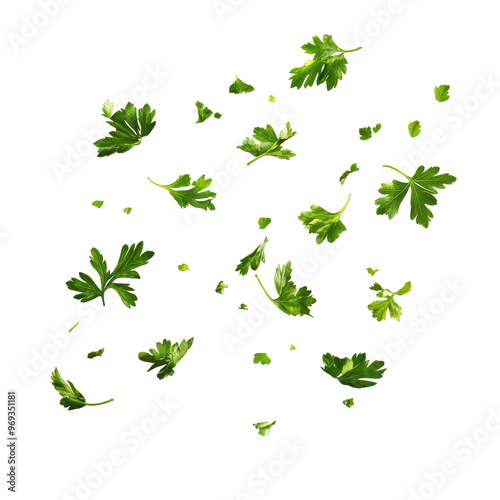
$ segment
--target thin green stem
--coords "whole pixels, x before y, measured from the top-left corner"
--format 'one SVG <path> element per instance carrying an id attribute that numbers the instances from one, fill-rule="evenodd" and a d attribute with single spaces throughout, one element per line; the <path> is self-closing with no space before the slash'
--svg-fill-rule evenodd
<path id="1" fill-rule="evenodd" d="M 361 49 L 362 49 L 361 45 L 360 47 L 354 49 L 348 50 L 344 50 L 341 52 L 345 53 L 357 51 Z"/>
<path id="2" fill-rule="evenodd" d="M 112 398 L 108 400 L 100 403 L 90 404 L 91 403 L 86 403 L 87 406 L 96 406 L 101 405 L 114 401 L 114 399 Z"/>
<path id="3" fill-rule="evenodd" d="M 412 179 L 401 171 L 394 167 L 387 165 L 383 165 L 383 167 L 388 168 L 390 168 L 394 170 L 399 173 L 405 177 L 410 181 L 412 180 Z"/>
<path id="4" fill-rule="evenodd" d="M 348 198 L 346 202 L 342 208 L 339 213 L 342 214 L 345 209 L 347 206 L 350 200 L 351 196 L 351 193 L 350 195 L 349 193 Z"/>
<path id="5" fill-rule="evenodd" d="M 270 300 L 273 302 L 273 300 L 268 293 L 264 287 L 257 274 L 255 276 L 264 292 L 269 299 Z"/>
<path id="6" fill-rule="evenodd" d="M 76 329 L 76 326 L 80 323 L 78 322 L 72 327 L 71 328 L 68 332 L 69 334 L 75 327 Z"/>
<path id="7" fill-rule="evenodd" d="M 277 145 L 279 143 L 275 142 L 272 147 L 262 154 L 247 163 L 247 167 L 248 166 L 259 159 L 269 154 L 269 152 L 273 150 Z"/>

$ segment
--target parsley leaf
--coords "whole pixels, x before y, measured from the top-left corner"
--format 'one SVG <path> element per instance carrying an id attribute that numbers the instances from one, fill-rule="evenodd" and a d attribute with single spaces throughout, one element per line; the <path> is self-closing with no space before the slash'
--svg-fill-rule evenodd
<path id="1" fill-rule="evenodd" d="M 274 277 L 275 287 L 279 297 L 272 299 L 265 289 L 257 275 L 255 276 L 267 297 L 283 312 L 289 315 L 296 316 L 310 315 L 310 308 L 317 300 L 310 294 L 313 293 L 304 286 L 297 290 L 296 286 L 291 280 L 291 274 L 292 270 L 290 261 L 282 267 L 278 266 Z"/>
<path id="2" fill-rule="evenodd" d="M 132 208 L 130 207 L 125 207 L 123 211 L 124 213 L 129 214 L 131 213 Z"/>
<path id="3" fill-rule="evenodd" d="M 105 201 L 97 200 L 93 202 L 92 201 L 92 206 L 99 208 L 101 208 L 103 206 L 104 202 Z"/>
<path id="4" fill-rule="evenodd" d="M 274 96 L 270 95 L 268 99 L 269 102 L 275 102 L 276 100 L 276 98 Z"/>
<path id="5" fill-rule="evenodd" d="M 411 137 L 412 138 L 414 138 L 421 134 L 421 127 L 420 122 L 417 120 L 412 122 L 408 125 L 408 130 Z"/>
<path id="6" fill-rule="evenodd" d="M 350 174 L 354 172 L 359 171 L 359 168 L 357 167 L 357 163 L 353 163 L 350 168 L 351 169 L 347 170 L 340 176 L 339 181 L 341 184 L 342 186 L 349 175 Z"/>
<path id="7" fill-rule="evenodd" d="M 251 92 L 255 90 L 253 86 L 247 84 L 240 80 L 236 74 L 236 79 L 234 83 L 229 87 L 229 93 L 238 94 Z"/>
<path id="8" fill-rule="evenodd" d="M 271 222 L 271 218 L 265 218 L 261 217 L 258 221 L 259 227 L 261 229 L 265 229 Z"/>
<path id="9" fill-rule="evenodd" d="M 265 264 L 265 247 L 268 241 L 266 236 L 263 243 L 258 246 L 253 252 L 242 259 L 234 271 L 241 273 L 239 274 L 243 276 L 248 273 L 250 266 L 253 271 L 257 270 L 261 262 Z"/>
<path id="10" fill-rule="evenodd" d="M 313 36 L 313 43 L 308 43 L 300 47 L 308 54 L 314 54 L 314 58 L 308 61 L 301 67 L 294 68 L 289 72 L 293 75 L 289 78 L 292 82 L 290 87 L 300 89 L 303 84 L 304 88 L 314 85 L 315 80 L 318 85 L 326 82 L 327 89 L 328 91 L 337 86 L 338 82 L 347 71 L 347 61 L 344 54 L 349 52 L 353 52 L 361 49 L 361 47 L 351 50 L 344 50 L 338 47 L 333 40 L 331 35 L 324 35 L 322 41 L 318 36 Z"/>
<path id="11" fill-rule="evenodd" d="M 104 348 L 102 348 L 96 351 L 93 351 L 89 353 L 88 353 L 87 357 L 88 359 L 92 359 L 96 357 L 101 357 L 104 351 Z"/>
<path id="12" fill-rule="evenodd" d="M 256 157 L 246 164 L 248 165 L 261 158 L 266 155 L 288 160 L 295 155 L 291 150 L 282 148 L 282 144 L 298 133 L 292 131 L 290 123 L 288 121 L 285 128 L 279 133 L 279 138 L 271 125 L 267 125 L 266 128 L 259 127 L 255 127 L 253 131 L 253 139 L 246 137 L 242 144 L 236 147 L 248 153 Z M 255 142 L 255 140 L 260 142 L 260 144 Z"/>
<path id="13" fill-rule="evenodd" d="M 396 292 L 392 292 L 388 289 L 384 289 L 381 285 L 376 282 L 370 289 L 378 292 L 376 296 L 384 300 L 378 300 L 373 302 L 368 305 L 368 309 L 372 311 L 372 316 L 377 319 L 378 322 L 385 320 L 387 315 L 387 311 L 389 311 L 390 317 L 399 321 L 402 314 L 402 307 L 394 301 L 394 296 L 397 295 L 401 296 L 410 292 L 411 290 L 411 282 L 407 282 Z"/>
<path id="14" fill-rule="evenodd" d="M 271 363 L 271 359 L 268 357 L 266 353 L 256 353 L 254 356 L 253 364 L 258 364 L 259 363 L 263 365 L 267 365 Z"/>
<path id="15" fill-rule="evenodd" d="M 107 118 L 111 118 L 113 113 L 114 105 L 109 99 L 106 99 L 106 100 L 103 105 L 102 110 L 102 115 Z"/>
<path id="16" fill-rule="evenodd" d="M 155 126 L 156 122 L 152 121 L 155 115 L 155 110 L 151 110 L 149 104 L 145 104 L 138 112 L 135 106 L 129 102 L 124 109 L 121 109 L 113 114 L 107 123 L 115 129 L 109 132 L 109 137 L 97 140 L 94 144 L 98 149 L 98 157 L 110 156 L 115 153 L 123 153 L 130 150 L 132 147 L 140 144 L 142 138 L 148 136 Z M 107 107 L 105 112 L 106 102 L 102 112 L 107 114 L 112 107 Z"/>
<path id="17" fill-rule="evenodd" d="M 107 264 L 102 255 L 95 247 L 91 249 L 90 263 L 100 276 L 100 287 L 95 283 L 91 277 L 84 273 L 79 273 L 81 280 L 73 278 L 65 284 L 71 290 L 78 292 L 74 298 L 83 302 L 87 302 L 101 296 L 103 305 L 105 305 L 104 295 L 107 289 L 111 289 L 115 290 L 124 304 L 129 308 L 136 305 L 137 296 L 132 293 L 134 290 L 127 284 L 114 282 L 121 278 L 140 279 L 140 276 L 135 269 L 146 264 L 154 256 L 154 252 L 150 251 L 142 252 L 143 246 L 143 242 L 131 246 L 123 245 L 118 262 L 115 268 L 112 272 L 108 271 Z"/>
<path id="18" fill-rule="evenodd" d="M 321 369 L 338 380 L 341 384 L 356 388 L 362 388 L 374 386 L 376 382 L 361 379 L 380 379 L 386 370 L 381 368 L 385 365 L 383 361 L 375 361 L 370 364 L 366 359 L 366 353 L 354 354 L 351 359 L 347 358 L 340 358 L 333 356 L 329 353 L 323 354 L 323 363 L 326 365 Z"/>
<path id="19" fill-rule="evenodd" d="M 222 117 L 221 113 L 217 112 L 214 114 L 214 118 L 219 119 Z"/>
<path id="20" fill-rule="evenodd" d="M 290 346 L 290 351 L 296 350 L 295 346 L 293 344 L 291 345 Z"/>
<path id="21" fill-rule="evenodd" d="M 359 131 L 360 136 L 360 140 L 367 140 L 372 137 L 372 131 L 371 127 L 366 127 L 364 128 L 360 128 Z"/>
<path id="22" fill-rule="evenodd" d="M 366 269 L 368 273 L 372 276 L 374 276 L 375 273 L 378 272 L 378 269 L 376 270 L 373 269 L 369 267 L 369 268 Z"/>
<path id="23" fill-rule="evenodd" d="M 178 268 L 181 272 L 190 271 L 189 266 L 186 264 L 184 263 L 180 265 L 179 264 Z"/>
<path id="24" fill-rule="evenodd" d="M 216 293 L 222 294 L 224 293 L 224 289 L 228 288 L 228 285 L 226 284 L 222 281 L 220 281 L 217 286 L 215 290 Z"/>
<path id="25" fill-rule="evenodd" d="M 208 108 L 202 103 L 198 101 L 195 104 L 197 108 L 198 114 L 198 120 L 194 123 L 201 123 L 208 119 L 213 113 L 213 111 Z"/>
<path id="26" fill-rule="evenodd" d="M 378 124 L 377 125 L 373 127 L 373 132 L 376 133 L 381 129 L 381 125 L 380 123 Z"/>
<path id="27" fill-rule="evenodd" d="M 397 214 L 401 203 L 411 188 L 410 205 L 410 216 L 411 220 L 416 219 L 416 223 L 427 228 L 431 219 L 434 215 L 427 206 L 437 205 L 437 201 L 434 194 L 437 194 L 437 189 L 444 189 L 445 185 L 451 185 L 457 178 L 447 173 L 439 175 L 440 167 L 431 167 L 425 170 L 424 166 L 420 166 L 412 177 L 408 176 L 399 170 L 388 165 L 384 165 L 384 167 L 393 169 L 408 179 L 407 183 L 396 180 L 385 184 L 379 189 L 379 193 L 387 195 L 376 200 L 375 203 L 378 207 L 376 213 L 379 214 L 387 214 L 390 220 Z"/>
<path id="28" fill-rule="evenodd" d="M 439 102 L 444 102 L 448 100 L 450 96 L 449 95 L 450 86 L 448 85 L 439 85 L 441 86 L 436 86 L 434 90 L 436 100 Z"/>
<path id="29" fill-rule="evenodd" d="M 254 427 L 258 429 L 261 436 L 265 436 L 269 434 L 271 427 L 275 425 L 276 421 L 275 421 L 269 424 L 266 420 L 266 422 L 262 422 L 253 424 Z"/>
<path id="30" fill-rule="evenodd" d="M 304 225 L 306 229 L 309 229 L 309 234 L 313 233 L 317 234 L 316 240 L 317 244 L 321 244 L 327 237 L 328 242 L 332 243 L 339 237 L 342 232 L 346 231 L 346 227 L 340 220 L 341 216 L 348 204 L 351 196 L 350 194 L 342 209 L 336 213 L 331 213 L 318 206 L 314 205 L 310 207 L 311 212 L 302 212 L 298 218 Z"/>
<path id="31" fill-rule="evenodd" d="M 216 193 L 206 190 L 211 185 L 212 179 L 206 179 L 203 174 L 198 180 L 192 182 L 192 187 L 189 189 L 179 189 L 181 188 L 190 186 L 191 180 L 190 175 L 185 174 L 178 177 L 178 178 L 174 183 L 167 185 L 160 185 L 148 178 L 152 183 L 167 190 L 177 202 L 181 208 L 185 208 L 190 205 L 196 208 L 200 208 L 204 210 L 215 210 L 212 200 L 216 197 Z"/>
<path id="32" fill-rule="evenodd" d="M 91 404 L 86 402 L 85 398 L 75 387 L 72 382 L 64 380 L 56 367 L 54 371 L 51 375 L 52 384 L 62 397 L 60 404 L 69 410 L 73 410 L 82 408 L 85 406 L 95 406 L 105 404 L 113 401 L 113 398 L 103 402 Z"/>
<path id="33" fill-rule="evenodd" d="M 241 304 L 238 309 L 243 310 L 248 310 L 248 306 L 246 304 L 242 303 Z"/>
<path id="34" fill-rule="evenodd" d="M 346 407 L 351 408 L 354 404 L 353 398 L 349 398 L 351 399 L 347 399 L 343 401 L 343 403 Z"/>
<path id="35" fill-rule="evenodd" d="M 187 341 L 183 339 L 180 345 L 176 343 L 172 345 L 171 342 L 164 339 L 162 343 L 158 342 L 156 343 L 157 349 L 150 349 L 148 354 L 147 352 L 141 352 L 137 355 L 141 361 L 152 363 L 152 365 L 148 370 L 148 372 L 158 367 L 163 366 L 156 375 L 160 380 L 174 375 L 174 368 L 192 346 L 194 339 L 193 337 Z"/>

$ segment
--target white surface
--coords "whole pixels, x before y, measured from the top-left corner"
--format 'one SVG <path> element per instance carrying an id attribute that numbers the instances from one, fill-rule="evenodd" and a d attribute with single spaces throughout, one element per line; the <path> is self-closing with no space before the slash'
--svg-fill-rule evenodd
<path id="1" fill-rule="evenodd" d="M 19 499 L 84 499 L 80 481 L 93 483 L 88 498 L 261 499 L 346 498 L 455 500 L 498 497 L 500 437 L 487 415 L 500 410 L 498 383 L 498 118 L 499 114 L 498 9 L 494 2 L 415 1 L 383 2 L 221 0 L 219 12 L 212 1 L 168 2 L 92 1 L 65 3 L 27 42 L 15 47 L 11 40 L 41 10 L 38 1 L 5 2 L 2 17 L 2 166 L 0 183 L 2 388 L 19 390 Z M 91 273 L 88 252 L 95 245 L 113 266 L 123 244 L 141 241 L 156 254 L 132 284 L 138 296 L 137 307 L 128 310 L 109 292 L 107 308 L 76 302 L 64 282 L 81 271 Z M 410 222 L 408 199 L 392 222 L 374 212 L 380 183 L 393 177 L 381 165 L 403 166 L 413 153 L 413 165 L 439 166 L 459 179 L 440 193 L 429 230 Z M 157 127 L 141 144 L 125 154 L 100 159 L 84 136 L 104 123 L 99 109 L 106 97 L 123 106 L 128 99 L 157 109 Z M 310 318 L 287 317 L 267 302 L 252 273 L 242 278 L 233 269 L 268 235 L 265 264 L 257 272 L 271 291 L 275 267 L 289 260 L 317 299 Z M 337 88 L 328 93 L 324 87 L 289 89 L 289 70 L 307 60 L 301 45 L 326 32 L 341 46 L 365 48 L 348 56 L 348 73 Z M 319 369 L 323 352 L 349 357 L 356 351 L 388 362 L 388 371 L 376 387 L 359 391 L 344 387 Z M 257 126 L 289 120 L 298 134 L 288 143 L 297 156 L 288 162 L 267 157 L 246 168 L 250 156 L 235 148 Z M 169 195 L 146 180 L 168 183 L 181 174 L 215 176 L 216 211 L 186 216 Z M 318 246 L 296 217 L 314 203 L 336 212 L 350 193 L 353 197 L 342 219 L 348 228 L 335 245 Z M 366 267 L 380 268 L 376 280 L 392 289 L 411 279 L 414 291 L 402 298 L 403 321 L 376 323 L 365 306 L 373 299 Z M 164 338 L 176 341 L 194 336 L 195 342 L 170 379 L 159 381 L 136 356 Z M 93 402 L 115 397 L 109 405 L 66 412 L 49 381 L 54 366 Z M 196 126 L 196 99 L 224 115 Z M 227 91 L 236 73 L 257 91 L 237 96 Z M 51 337 L 78 322 L 63 348 L 51 353 Z M 67 162 L 68 148 L 81 150 L 80 163 L 58 177 L 54 172 Z M 419 159 L 414 152 L 441 129 L 446 138 Z M 368 142 L 358 140 L 358 128 L 381 122 L 382 130 Z M 98 476 L 93 465 L 117 457 L 122 459 L 106 477 Z M 251 424 L 264 420 L 278 420 L 268 437 L 261 438 Z M 450 83 L 451 99 L 445 103 L 435 102 L 433 87 Z M 154 424 L 164 414 L 156 401 L 167 398 L 177 407 L 165 422 Z M 337 178 L 355 161 L 361 169 L 340 186 Z M 418 118 L 423 134 L 410 140 L 406 125 Z M 268 352 L 271 366 L 252 365 L 254 352 Z M 86 360 L 87 352 L 106 347 L 102 359 Z M 140 443 L 130 434 L 141 425 L 148 433 Z M 219 279 L 230 285 L 222 296 L 213 293 Z M 256 223 L 261 215 L 273 218 L 265 232 Z M 454 474 L 440 477 L 443 462 L 452 462 Z M 426 488 L 429 473 L 444 485 Z M 348 396 L 356 399 L 352 410 L 341 405 Z M 19 370 L 36 365 L 33 374 L 24 378 Z M 180 273 L 176 266 L 186 261 L 192 272 Z M 228 334 L 242 341 L 230 350 Z M 99 210 L 90 205 L 96 198 L 106 202 Z M 484 444 L 462 442 L 468 434 Z M 249 312 L 237 310 L 242 301 L 249 305 Z M 497 82 L 489 91 L 481 81 Z M 48 351 L 51 360 L 35 359 Z M 300 448 L 294 456 L 285 446 Z"/>

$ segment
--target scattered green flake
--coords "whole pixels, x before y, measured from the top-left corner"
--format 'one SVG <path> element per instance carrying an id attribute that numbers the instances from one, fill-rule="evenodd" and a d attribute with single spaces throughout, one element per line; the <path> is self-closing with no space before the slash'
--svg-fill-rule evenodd
<path id="1" fill-rule="evenodd" d="M 259 228 L 261 229 L 265 229 L 271 222 L 271 218 L 266 218 L 262 217 L 258 219 Z"/>
<path id="2" fill-rule="evenodd" d="M 124 153 L 128 151 L 133 147 L 141 143 L 141 139 L 149 135 L 154 128 L 156 123 L 153 119 L 155 115 L 155 110 L 151 110 L 149 104 L 145 104 L 138 112 L 134 105 L 129 102 L 124 109 L 121 109 L 113 114 L 107 123 L 116 130 L 109 132 L 109 136 L 98 140 L 94 144 L 98 149 L 98 157 L 110 156 L 115 153 Z"/>
<path id="3" fill-rule="evenodd" d="M 406 282 L 403 287 L 396 292 L 392 292 L 388 289 L 383 289 L 382 286 L 376 283 L 369 288 L 377 292 L 376 296 L 384 300 L 378 300 L 373 302 L 368 305 L 368 309 L 372 311 L 373 317 L 377 319 L 378 322 L 382 321 L 386 319 L 387 311 L 389 311 L 390 317 L 399 321 L 402 314 L 402 307 L 394 301 L 394 296 L 397 295 L 401 296 L 410 292 L 411 290 L 411 282 Z"/>
<path id="4" fill-rule="evenodd" d="M 373 127 L 373 132 L 376 133 L 381 129 L 381 125 L 380 123 L 378 124 L 377 125 Z"/>
<path id="5" fill-rule="evenodd" d="M 292 272 L 291 263 L 290 261 L 282 267 L 278 266 L 274 277 L 275 287 L 279 297 L 272 299 L 268 293 L 257 275 L 255 276 L 267 297 L 283 312 L 289 315 L 296 316 L 302 316 L 306 315 L 310 316 L 310 308 L 317 300 L 311 296 L 312 292 L 304 286 L 297 290 L 296 286 L 291 280 L 291 274 Z"/>
<path id="6" fill-rule="evenodd" d="M 444 189 L 445 185 L 450 185 L 456 181 L 456 177 L 449 174 L 444 174 L 438 175 L 440 168 L 435 166 L 425 170 L 424 166 L 419 166 L 412 178 L 395 168 L 384 164 L 384 167 L 393 169 L 408 179 L 408 183 L 395 180 L 388 183 L 383 183 L 379 191 L 384 197 L 378 198 L 375 202 L 378 207 L 376 213 L 380 215 L 386 214 L 390 220 L 397 214 L 401 203 L 405 197 L 409 190 L 411 190 L 410 203 L 410 216 L 411 220 L 416 219 L 416 223 L 427 228 L 431 219 L 434 215 L 427 206 L 437 205 L 437 199 L 432 195 L 437 194 L 437 189 Z"/>
<path id="7" fill-rule="evenodd" d="M 354 407 L 354 402 L 353 398 L 351 398 L 343 401 L 343 403 L 346 407 L 351 408 L 353 405 Z"/>
<path id="8" fill-rule="evenodd" d="M 248 166 L 255 161 L 265 156 L 273 156 L 280 159 L 288 160 L 296 155 L 291 150 L 282 148 L 283 143 L 294 136 L 298 132 L 293 132 L 290 124 L 288 121 L 285 128 L 279 133 L 279 138 L 271 125 L 267 125 L 266 128 L 258 127 L 254 128 L 253 133 L 253 138 L 246 137 L 242 144 L 236 147 L 248 153 L 256 157 L 247 163 Z M 259 143 L 254 142 L 259 141 Z"/>
<path id="9" fill-rule="evenodd" d="M 180 344 L 176 343 L 172 345 L 171 342 L 164 339 L 162 343 L 158 342 L 156 343 L 157 349 L 150 349 L 148 354 L 147 352 L 141 352 L 137 355 L 141 361 L 152 363 L 152 365 L 149 369 L 148 372 L 158 367 L 163 366 L 157 374 L 157 376 L 160 380 L 174 375 L 174 368 L 192 346 L 194 339 L 193 337 L 187 341 L 183 339 Z"/>
<path id="10" fill-rule="evenodd" d="M 213 111 L 208 108 L 201 102 L 197 101 L 195 104 L 197 108 L 198 114 L 198 120 L 194 123 L 201 123 L 207 120 L 213 113 Z"/>
<path id="11" fill-rule="evenodd" d="M 372 137 L 372 131 L 371 127 L 366 127 L 364 128 L 360 128 L 359 131 L 360 136 L 360 140 L 367 140 Z"/>
<path id="12" fill-rule="evenodd" d="M 421 126 L 419 120 L 411 122 L 408 126 L 408 130 L 411 137 L 414 138 L 421 134 Z"/>
<path id="13" fill-rule="evenodd" d="M 253 86 L 247 84 L 240 80 L 236 74 L 236 79 L 234 83 L 229 87 L 229 93 L 238 94 L 251 92 L 255 90 Z"/>
<path id="14" fill-rule="evenodd" d="M 271 359 L 268 357 L 266 353 L 256 353 L 254 356 L 253 364 L 258 364 L 259 363 L 263 365 L 267 365 L 271 363 Z"/>
<path id="15" fill-rule="evenodd" d="M 52 384 L 54 387 L 62 397 L 60 404 L 69 410 L 73 410 L 82 408 L 85 406 L 95 406 L 105 404 L 114 400 L 112 398 L 104 402 L 91 404 L 86 402 L 85 398 L 75 387 L 72 382 L 64 380 L 58 371 L 57 366 L 51 376 Z"/>
<path id="16" fill-rule="evenodd" d="M 88 359 L 92 359 L 96 357 L 101 357 L 104 351 L 104 348 L 98 349 L 100 350 L 90 352 L 87 356 Z"/>
<path id="17" fill-rule="evenodd" d="M 224 289 L 228 288 L 228 285 L 226 284 L 222 281 L 220 281 L 217 286 L 215 290 L 216 293 L 222 294 L 224 293 Z"/>
<path id="18" fill-rule="evenodd" d="M 340 358 L 333 356 L 329 353 L 325 353 L 322 359 L 325 366 L 321 369 L 338 380 L 341 384 L 356 388 L 362 388 L 374 386 L 376 382 L 369 381 L 361 379 L 380 379 L 386 370 L 381 368 L 385 365 L 383 361 L 375 361 L 370 364 L 366 359 L 366 354 L 353 354 L 352 359 L 346 358 Z"/>
<path id="19" fill-rule="evenodd" d="M 77 322 L 73 327 L 72 326 L 68 332 L 69 333 L 78 326 L 79 322 Z"/>
<path id="20" fill-rule="evenodd" d="M 436 86 L 434 90 L 435 94 L 435 97 L 438 102 L 444 102 L 448 100 L 450 96 L 449 95 L 450 86 L 448 85 L 439 85 L 441 86 Z"/>
<path id="21" fill-rule="evenodd" d="M 275 102 L 276 100 L 276 98 L 274 96 L 270 95 L 268 99 L 269 102 Z"/>
<path id="22" fill-rule="evenodd" d="M 104 295 L 107 290 L 111 289 L 116 291 L 125 306 L 129 308 L 136 305 L 137 296 L 132 293 L 135 290 L 127 284 L 114 282 L 119 278 L 140 279 L 140 276 L 135 269 L 146 264 L 154 256 L 154 252 L 150 251 L 142 252 L 143 246 L 143 242 L 129 246 L 125 244 L 122 248 L 118 262 L 112 273 L 107 268 L 107 264 L 102 255 L 95 247 L 91 249 L 90 261 L 92 266 L 97 272 L 100 278 L 100 287 L 95 283 L 91 277 L 84 273 L 79 273 L 81 280 L 73 278 L 65 284 L 70 290 L 78 292 L 74 298 L 83 302 L 87 302 L 101 296 L 103 305 L 105 305 Z"/>
<path id="23" fill-rule="evenodd" d="M 203 174 L 198 180 L 192 182 L 192 187 L 189 189 L 179 189 L 185 187 L 190 187 L 191 179 L 188 174 L 185 174 L 178 177 L 178 178 L 174 183 L 166 185 L 157 184 L 148 177 L 149 180 L 154 184 L 165 189 L 170 193 L 181 208 L 186 208 L 188 205 L 205 210 L 215 210 L 215 207 L 212 202 L 216 195 L 217 194 L 208 190 L 203 191 L 211 186 L 212 179 L 206 179 Z"/>
<path id="24" fill-rule="evenodd" d="M 242 303 L 241 304 L 239 307 L 239 309 L 244 310 L 248 310 L 248 308 L 246 304 Z"/>
<path id="25" fill-rule="evenodd" d="M 295 346 L 293 344 L 291 345 L 290 346 L 290 351 L 296 350 Z"/>
<path id="26" fill-rule="evenodd" d="M 258 246 L 253 252 L 241 259 L 235 270 L 235 271 L 241 273 L 239 274 L 243 276 L 248 273 L 250 266 L 253 271 L 257 270 L 261 262 L 265 264 L 265 247 L 268 241 L 266 236 L 263 243 Z"/>
<path id="27" fill-rule="evenodd" d="M 127 207 L 125 208 L 124 208 L 123 212 L 127 214 L 130 214 L 132 209 L 131 207 Z"/>
<path id="28" fill-rule="evenodd" d="M 359 168 L 357 167 L 357 163 L 353 163 L 350 168 L 351 169 L 347 170 L 340 176 L 339 181 L 341 184 L 342 186 L 349 175 L 350 174 L 354 172 L 359 171 Z"/>
<path id="29" fill-rule="evenodd" d="M 308 54 L 314 54 L 313 60 L 307 60 L 302 67 L 297 67 L 291 70 L 291 88 L 295 88 L 299 89 L 304 85 L 304 88 L 312 86 L 316 80 L 317 85 L 325 83 L 328 91 L 337 86 L 338 82 L 342 79 L 347 70 L 347 61 L 345 57 L 345 53 L 354 52 L 361 49 L 361 47 L 350 50 L 344 50 L 338 47 L 333 40 L 331 35 L 324 35 L 322 40 L 316 36 L 313 37 L 313 43 L 308 43 L 300 47 Z"/>
<path id="30" fill-rule="evenodd" d="M 217 112 L 214 114 L 214 118 L 219 119 L 222 117 L 221 113 Z"/>
<path id="31" fill-rule="evenodd" d="M 109 99 L 106 99 L 106 100 L 103 105 L 102 110 L 102 115 L 107 118 L 111 118 L 113 113 L 114 105 Z"/>
<path id="32" fill-rule="evenodd" d="M 105 201 L 97 200 L 93 202 L 92 201 L 92 206 L 99 208 L 101 208 L 103 206 L 104 202 Z"/>
<path id="33" fill-rule="evenodd" d="M 254 427 L 258 429 L 261 436 L 265 436 L 269 434 L 271 427 L 275 425 L 276 421 L 275 421 L 269 424 L 266 420 L 266 422 L 262 422 L 253 424 Z"/>
<path id="34" fill-rule="evenodd" d="M 328 242 L 332 243 L 339 237 L 342 232 L 346 231 L 345 225 L 341 222 L 340 218 L 348 204 L 351 196 L 350 194 L 343 208 L 338 213 L 331 213 L 318 206 L 314 205 L 310 207 L 311 212 L 302 212 L 298 218 L 304 225 L 306 229 L 308 229 L 310 234 L 313 233 L 317 234 L 316 240 L 317 244 L 321 244 L 326 238 Z"/>
<path id="35" fill-rule="evenodd" d="M 377 271 L 378 273 L 378 269 L 376 270 L 373 269 L 369 267 L 369 268 L 366 269 L 368 273 L 372 276 L 374 276 Z"/>
<path id="36" fill-rule="evenodd" d="M 180 265 L 179 264 L 178 269 L 183 272 L 187 271 L 191 271 L 190 270 L 187 264 L 184 263 Z"/>

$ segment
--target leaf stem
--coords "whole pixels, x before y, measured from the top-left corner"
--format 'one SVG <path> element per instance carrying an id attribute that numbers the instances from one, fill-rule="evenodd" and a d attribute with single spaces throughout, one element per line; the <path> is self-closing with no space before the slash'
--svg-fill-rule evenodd
<path id="1" fill-rule="evenodd" d="M 394 170 L 399 173 L 405 177 L 410 181 L 413 179 L 411 178 L 405 174 L 401 171 L 394 167 L 387 165 L 383 165 L 383 167 L 388 168 L 390 168 Z"/>
<path id="2" fill-rule="evenodd" d="M 114 401 L 114 399 L 112 398 L 108 400 L 100 403 L 93 403 L 95 404 L 86 403 L 87 406 L 96 406 L 101 405 Z"/>
<path id="3" fill-rule="evenodd" d="M 345 209 L 347 206 L 350 200 L 351 196 L 351 193 L 350 195 L 349 193 L 348 198 L 346 202 L 342 208 L 339 213 L 342 214 Z"/>
<path id="4" fill-rule="evenodd" d="M 269 152 L 273 151 L 278 144 L 278 142 L 275 142 L 271 148 L 266 151 L 262 154 L 252 160 L 247 163 L 247 167 L 248 166 L 259 159 L 269 154 Z"/>
<path id="5" fill-rule="evenodd" d="M 270 300 L 273 302 L 274 302 L 273 300 L 268 293 L 264 287 L 257 274 L 255 276 L 264 292 L 269 299 Z"/>
<path id="6" fill-rule="evenodd" d="M 359 47 L 354 49 L 348 50 L 344 50 L 341 52 L 346 53 L 357 51 L 363 48 L 360 45 Z"/>

